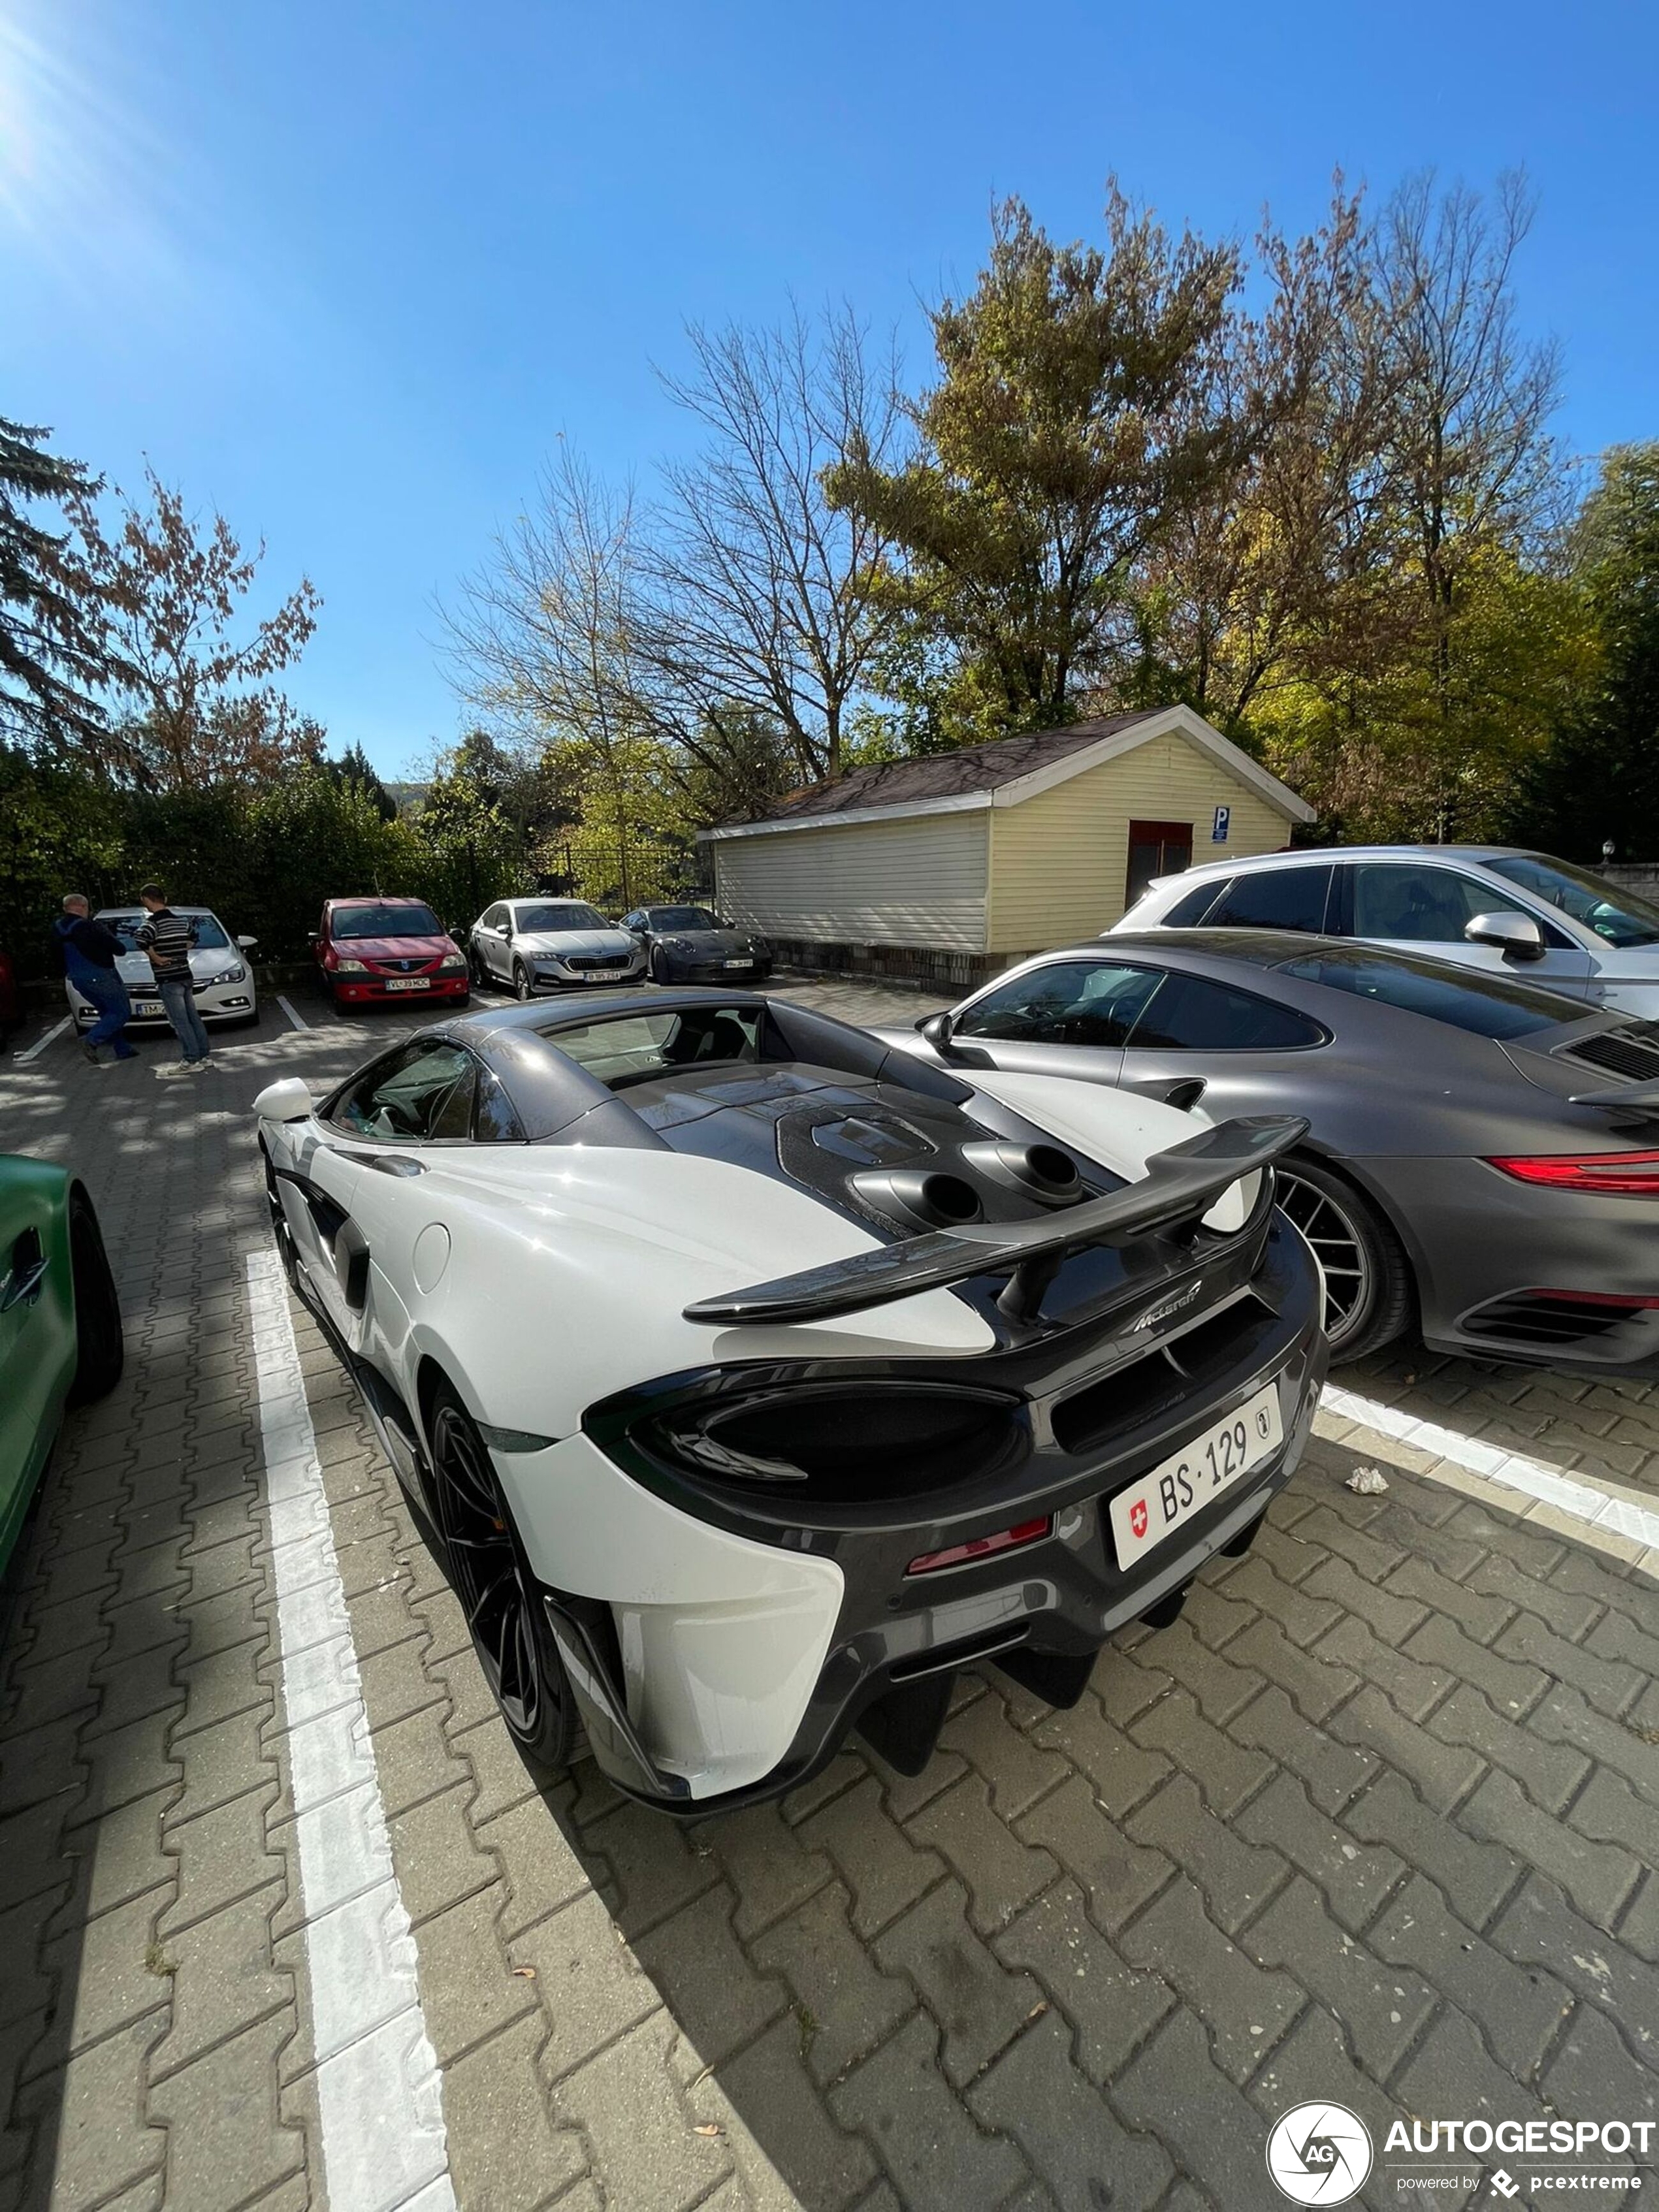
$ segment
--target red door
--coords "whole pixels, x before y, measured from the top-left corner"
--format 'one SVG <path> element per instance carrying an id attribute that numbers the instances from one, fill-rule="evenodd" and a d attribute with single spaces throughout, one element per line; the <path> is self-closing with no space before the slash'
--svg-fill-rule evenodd
<path id="1" fill-rule="evenodd" d="M 1133 906 L 1153 878 L 1185 871 L 1192 861 L 1193 830 L 1192 823 L 1131 821 L 1128 826 L 1128 854 L 1125 899 L 1126 909 Z"/>

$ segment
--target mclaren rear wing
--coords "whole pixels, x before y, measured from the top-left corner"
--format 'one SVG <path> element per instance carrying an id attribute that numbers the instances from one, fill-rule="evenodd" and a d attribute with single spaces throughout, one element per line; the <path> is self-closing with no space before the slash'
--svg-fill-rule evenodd
<path id="1" fill-rule="evenodd" d="M 683 1309 L 686 1321 L 707 1324 L 796 1322 L 841 1316 L 987 1273 L 1015 1271 L 1010 1290 L 1021 1305 L 1031 1303 L 1018 1289 L 1030 1262 L 1057 1262 L 1065 1253 L 1087 1246 L 1124 1243 L 1199 1212 L 1234 1181 L 1268 1165 L 1299 1142 L 1310 1125 L 1300 1116 L 1262 1116 L 1230 1119 L 1150 1158 L 1145 1178 L 1102 1196 L 1025 1221 L 975 1224 L 925 1234 L 792 1275 L 699 1301 Z"/>

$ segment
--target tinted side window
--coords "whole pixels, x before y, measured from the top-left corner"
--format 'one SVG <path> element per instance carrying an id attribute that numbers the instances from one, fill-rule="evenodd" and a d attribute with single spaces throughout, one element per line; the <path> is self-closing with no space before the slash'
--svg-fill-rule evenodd
<path id="1" fill-rule="evenodd" d="M 1325 1041 L 1325 1032 L 1309 1018 L 1248 993 L 1198 977 L 1171 973 L 1135 1024 L 1129 1048 L 1220 1051 L 1289 1050 L 1319 1045 Z"/>
<path id="2" fill-rule="evenodd" d="M 478 1067 L 472 1133 L 477 1141 L 488 1143 L 524 1142 L 526 1134 L 505 1089 L 494 1072 L 483 1066 Z"/>
<path id="3" fill-rule="evenodd" d="M 369 1072 L 345 1092 L 333 1113 L 334 1122 L 356 1136 L 383 1142 L 417 1142 L 465 1139 L 470 1136 L 477 1065 L 460 1048 L 438 1042 L 417 1042 Z"/>
<path id="4" fill-rule="evenodd" d="M 1448 868 L 1405 863 L 1358 862 L 1347 868 L 1351 932 L 1356 937 L 1376 939 L 1461 944 L 1467 922 L 1482 912 L 1492 910 L 1492 890 Z"/>
<path id="5" fill-rule="evenodd" d="M 1056 962 L 994 987 L 966 1012 L 957 1025 L 957 1034 L 1003 1040 L 1098 1047 L 1120 1047 L 1158 981 L 1158 972 L 1106 961 Z"/>
<path id="6" fill-rule="evenodd" d="M 1332 871 L 1330 864 L 1267 869 L 1240 874 L 1229 886 L 1222 900 L 1206 913 L 1206 927 L 1261 927 L 1320 933 L 1323 929 Z"/>
<path id="7" fill-rule="evenodd" d="M 1182 896 L 1165 914 L 1162 926 L 1167 927 L 1196 927 L 1205 919 L 1212 905 L 1231 890 L 1231 883 L 1225 879 L 1219 882 L 1211 878 Z"/>

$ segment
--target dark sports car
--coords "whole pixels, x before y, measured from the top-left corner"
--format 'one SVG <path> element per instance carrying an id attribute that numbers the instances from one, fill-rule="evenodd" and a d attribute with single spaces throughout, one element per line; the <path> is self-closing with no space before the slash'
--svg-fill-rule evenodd
<path id="1" fill-rule="evenodd" d="M 763 980 L 771 974 L 771 951 L 765 939 L 724 922 L 708 908 L 683 904 L 639 908 L 625 916 L 621 925 L 647 949 L 649 974 L 657 982 L 705 982 L 720 984 Z"/>
<path id="2" fill-rule="evenodd" d="M 1323 1265 L 1333 1358 L 1351 1358 L 1389 1342 L 1416 1317 L 1433 1349 L 1605 1372 L 1659 1373 L 1659 1025 L 1604 1012 L 1514 979 L 1350 941 L 1275 932 L 1195 930 L 1111 936 L 1041 956 L 911 1032 L 884 1032 L 972 1076 L 981 1066 L 1085 1078 L 1224 1116 L 1288 1111 L 1308 1118 L 1309 1137 L 1278 1169 L 1281 1203 Z"/>

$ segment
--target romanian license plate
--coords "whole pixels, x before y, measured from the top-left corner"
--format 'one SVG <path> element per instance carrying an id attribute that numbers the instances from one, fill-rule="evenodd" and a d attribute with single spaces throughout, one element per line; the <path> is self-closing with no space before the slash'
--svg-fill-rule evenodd
<path id="1" fill-rule="evenodd" d="M 728 969 L 749 969 L 754 964 L 750 958 L 726 958 L 722 964 Z"/>
<path id="2" fill-rule="evenodd" d="M 1270 1384 L 1110 1500 L 1109 1510 L 1119 1566 L 1127 1569 L 1201 1510 L 1220 1492 L 1271 1455 L 1284 1441 L 1278 1387 Z"/>
<path id="3" fill-rule="evenodd" d="M 132 1012 L 135 1018 L 155 1018 L 161 1016 L 162 1007 L 159 1001 L 137 1000 L 132 1003 Z"/>
<path id="4" fill-rule="evenodd" d="M 386 988 L 391 991 L 410 990 L 424 990 L 430 988 L 430 978 L 424 976 L 408 976 L 386 979 Z"/>

